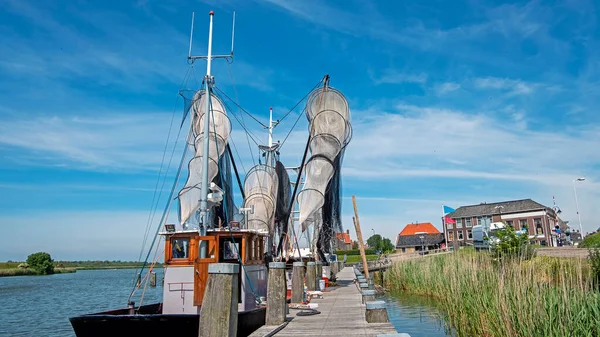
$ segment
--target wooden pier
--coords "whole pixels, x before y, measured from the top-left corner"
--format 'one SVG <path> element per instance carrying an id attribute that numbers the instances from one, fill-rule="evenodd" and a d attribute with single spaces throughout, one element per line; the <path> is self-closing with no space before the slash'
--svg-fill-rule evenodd
<path id="1" fill-rule="evenodd" d="M 290 309 L 287 325 L 273 335 L 278 337 L 295 336 L 324 336 L 333 337 L 370 336 L 375 337 L 381 334 L 397 334 L 396 328 L 390 323 L 367 323 L 365 316 L 366 306 L 360 303 L 362 299 L 358 284 L 354 283 L 354 273 L 352 267 L 345 267 L 337 274 L 337 287 L 323 293 L 324 299 L 313 298 L 310 303 L 318 303 L 319 314 L 308 316 L 296 316 L 302 310 Z"/>

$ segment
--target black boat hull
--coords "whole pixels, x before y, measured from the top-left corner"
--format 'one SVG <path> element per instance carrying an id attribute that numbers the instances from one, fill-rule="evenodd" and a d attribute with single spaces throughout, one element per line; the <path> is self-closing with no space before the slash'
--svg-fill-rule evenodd
<path id="1" fill-rule="evenodd" d="M 128 315 L 128 309 L 123 309 L 69 318 L 72 326 L 77 337 L 87 337 L 106 336 L 110 337 L 121 336 L 158 336 L 197 337 L 199 329 L 199 315 L 179 314 L 160 314 L 161 303 L 141 306 L 137 315 Z M 246 337 L 265 324 L 266 308 L 260 308 L 249 311 L 241 312 L 238 315 L 238 331 L 237 336 Z"/>

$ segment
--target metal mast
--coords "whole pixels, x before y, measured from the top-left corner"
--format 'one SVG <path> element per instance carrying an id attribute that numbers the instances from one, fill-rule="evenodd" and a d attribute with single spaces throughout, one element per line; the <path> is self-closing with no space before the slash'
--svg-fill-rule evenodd
<path id="1" fill-rule="evenodd" d="M 209 187 L 208 174 L 209 160 L 207 160 L 209 153 L 209 133 L 210 129 L 211 105 L 210 101 L 212 92 L 212 87 L 214 84 L 214 78 L 211 74 L 211 67 L 212 59 L 221 58 L 233 58 L 233 51 L 235 20 L 235 11 L 233 16 L 232 35 L 232 48 L 229 55 L 212 55 L 212 46 L 213 20 L 214 12 L 210 10 L 209 15 L 210 19 L 209 23 L 208 52 L 207 56 L 191 56 L 192 46 L 194 13 L 192 13 L 192 22 L 190 38 L 190 45 L 188 55 L 188 60 L 192 63 L 197 59 L 207 59 L 207 67 L 206 74 L 204 78 L 204 85 L 206 101 L 205 109 L 203 135 L 203 151 L 202 174 L 201 186 L 200 207 L 200 221 L 199 236 L 205 236 L 209 224 L 209 216 L 208 201 Z M 200 258 L 206 258 L 207 242 L 203 240 L 200 243 Z"/>

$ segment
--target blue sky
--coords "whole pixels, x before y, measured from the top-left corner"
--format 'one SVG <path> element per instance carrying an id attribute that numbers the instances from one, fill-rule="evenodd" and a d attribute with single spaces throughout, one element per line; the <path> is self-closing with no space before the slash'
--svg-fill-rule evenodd
<path id="1" fill-rule="evenodd" d="M 600 90 L 599 35 L 595 4 L 590 1 L 496 3 L 492 2 L 394 1 L 229 1 L 40 1 L 7 0 L 0 11 L 0 222 L 0 260 L 21 260 L 33 251 L 46 250 L 57 259 L 137 259 L 148 218 L 168 131 L 174 125 L 167 152 L 168 160 L 184 106 L 176 93 L 181 88 L 197 88 L 206 69 L 203 60 L 190 67 L 186 62 L 191 12 L 196 11 L 194 53 L 206 54 L 208 11 L 215 10 L 214 52 L 228 53 L 232 10 L 237 11 L 235 63 L 215 62 L 213 70 L 218 87 L 266 123 L 270 105 L 279 119 L 325 75 L 331 74 L 331 85 L 343 91 L 350 103 L 354 135 L 346 153 L 343 170 L 344 226 L 352 229 L 351 194 L 357 196 L 362 228 L 392 238 L 409 222 L 431 222 L 440 227 L 441 207 L 526 198 L 551 206 L 554 195 L 565 219 L 577 224 L 572 180 L 582 175 L 587 179 L 577 185 L 584 232 L 597 228 L 599 212 L 600 123 Z M 283 148 L 282 159 L 287 166 L 298 165 L 307 134 L 307 121 L 303 116 Z M 246 138 L 235 120 L 232 137 L 245 172 L 254 164 Z M 282 140 L 300 112 L 296 110 L 278 128 L 275 139 Z M 245 117 L 252 134 L 266 142 L 266 132 Z M 180 141 L 168 176 L 172 176 L 182 146 Z"/>

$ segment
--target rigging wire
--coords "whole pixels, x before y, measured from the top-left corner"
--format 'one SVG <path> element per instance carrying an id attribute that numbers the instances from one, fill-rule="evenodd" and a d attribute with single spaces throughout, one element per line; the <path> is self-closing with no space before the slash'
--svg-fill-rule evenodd
<path id="1" fill-rule="evenodd" d="M 236 99 L 239 103 L 239 96 L 237 91 L 230 64 L 226 63 L 228 64 L 227 66 L 230 78 L 234 91 Z M 251 145 L 249 141 L 249 135 L 250 134 L 246 133 L 247 143 L 248 143 L 249 153 L 252 154 L 252 149 Z M 243 114 L 239 114 L 241 115 L 242 122 L 243 122 L 242 126 L 246 131 L 245 122 L 243 116 Z M 255 162 L 254 156 L 251 155 L 252 160 L 253 162 L 253 166 L 257 165 L 256 164 L 256 160 Z M 255 142 L 258 147 L 258 144 L 255 140 Z"/>
<path id="2" fill-rule="evenodd" d="M 170 156 L 168 165 L 165 171 L 160 190 L 158 194 L 158 198 L 156 198 L 158 187 L 163 170 L 165 158 L 172 130 L 176 109 L 176 104 L 179 99 L 179 95 L 178 95 L 175 102 L 173 110 L 167 138 L 163 152 L 160 169 L 158 174 L 151 204 L 151 208 L 149 213 L 141 249 L 138 261 L 141 261 L 144 249 L 146 245 L 151 226 L 154 219 L 166 180 L 172 161 L 177 143 L 176 141 Z M 180 91 L 189 78 L 190 74 L 194 70 L 193 65 L 188 68 L 184 77 L 179 87 Z M 181 130 L 181 126 L 177 135 L 175 139 L 179 138 Z M 137 267 L 136 269 L 136 276 L 137 274 Z"/>
<path id="3" fill-rule="evenodd" d="M 239 251 L 232 233 L 231 226 L 228 221 L 227 212 L 227 196 L 223 198 L 223 207 L 224 211 L 223 214 L 225 218 L 225 224 L 228 226 L 231 239 L 235 248 L 238 259 L 238 261 L 242 267 L 245 276 L 250 287 L 251 291 L 255 298 L 255 301 L 257 301 L 259 297 L 257 295 L 254 289 L 253 284 L 241 259 L 241 255 Z M 219 154 L 218 142 L 216 128 L 216 123 L 213 123 L 213 130 L 215 137 L 216 154 Z M 212 103 L 210 100 L 210 96 L 206 96 L 210 103 L 210 111 L 205 113 L 210 113 L 213 121 L 214 121 L 214 111 L 212 107 Z M 223 177 L 223 173 L 221 169 L 219 169 L 219 174 L 223 190 L 225 187 L 225 181 Z M 218 158 L 218 161 L 221 162 L 221 158 Z"/>
<path id="4" fill-rule="evenodd" d="M 285 143 L 288 138 L 291 134 L 299 121 L 303 114 L 303 113 L 300 113 L 297 118 L 292 127 L 289 131 L 284 139 L 281 143 L 279 147 L 279 149 L 281 149 Z M 303 111 L 304 113 L 305 109 L 303 109 Z"/>
<path id="5" fill-rule="evenodd" d="M 174 193 L 181 174 L 182 168 L 186 158 L 189 148 L 190 147 L 186 146 L 181 159 L 178 169 L 177 176 L 173 184 L 170 192 L 169 201 L 165 207 L 164 211 L 158 226 L 157 227 L 156 232 L 145 259 L 140 272 L 141 273 L 146 265 L 151 252 L 154 245 L 162 224 L 166 219 L 168 212 L 170 208 Z M 191 127 L 186 138 L 186 142 L 189 141 L 190 137 L 192 134 L 192 129 Z M 132 292 L 129 297 L 129 302 L 135 290 L 135 282 Z"/>
<path id="6" fill-rule="evenodd" d="M 322 78 L 317 84 L 310 89 L 307 94 L 294 105 L 280 120 L 279 118 L 279 122 L 281 122 L 292 112 L 297 108 L 300 103 L 306 99 L 313 91 L 314 90 L 324 81 L 326 77 Z"/>
<path id="7" fill-rule="evenodd" d="M 219 91 L 220 95 L 221 94 L 231 101 L 237 106 L 240 110 L 248 115 L 263 127 L 266 128 L 268 128 L 268 126 L 267 126 L 251 114 L 246 110 L 240 106 L 237 102 L 232 99 L 226 94 L 221 90 L 215 86 L 214 88 Z"/>
<path id="8" fill-rule="evenodd" d="M 232 114 L 238 123 L 246 133 L 248 138 L 249 137 L 258 146 L 259 146 L 258 141 L 255 139 L 259 137 L 257 137 L 250 132 L 245 126 L 245 124 L 241 121 L 240 121 L 231 108 L 227 103 L 227 102 L 220 97 L 220 95 L 215 94 L 215 96 L 219 97 L 223 103 L 226 108 L 231 111 L 232 111 Z"/>

